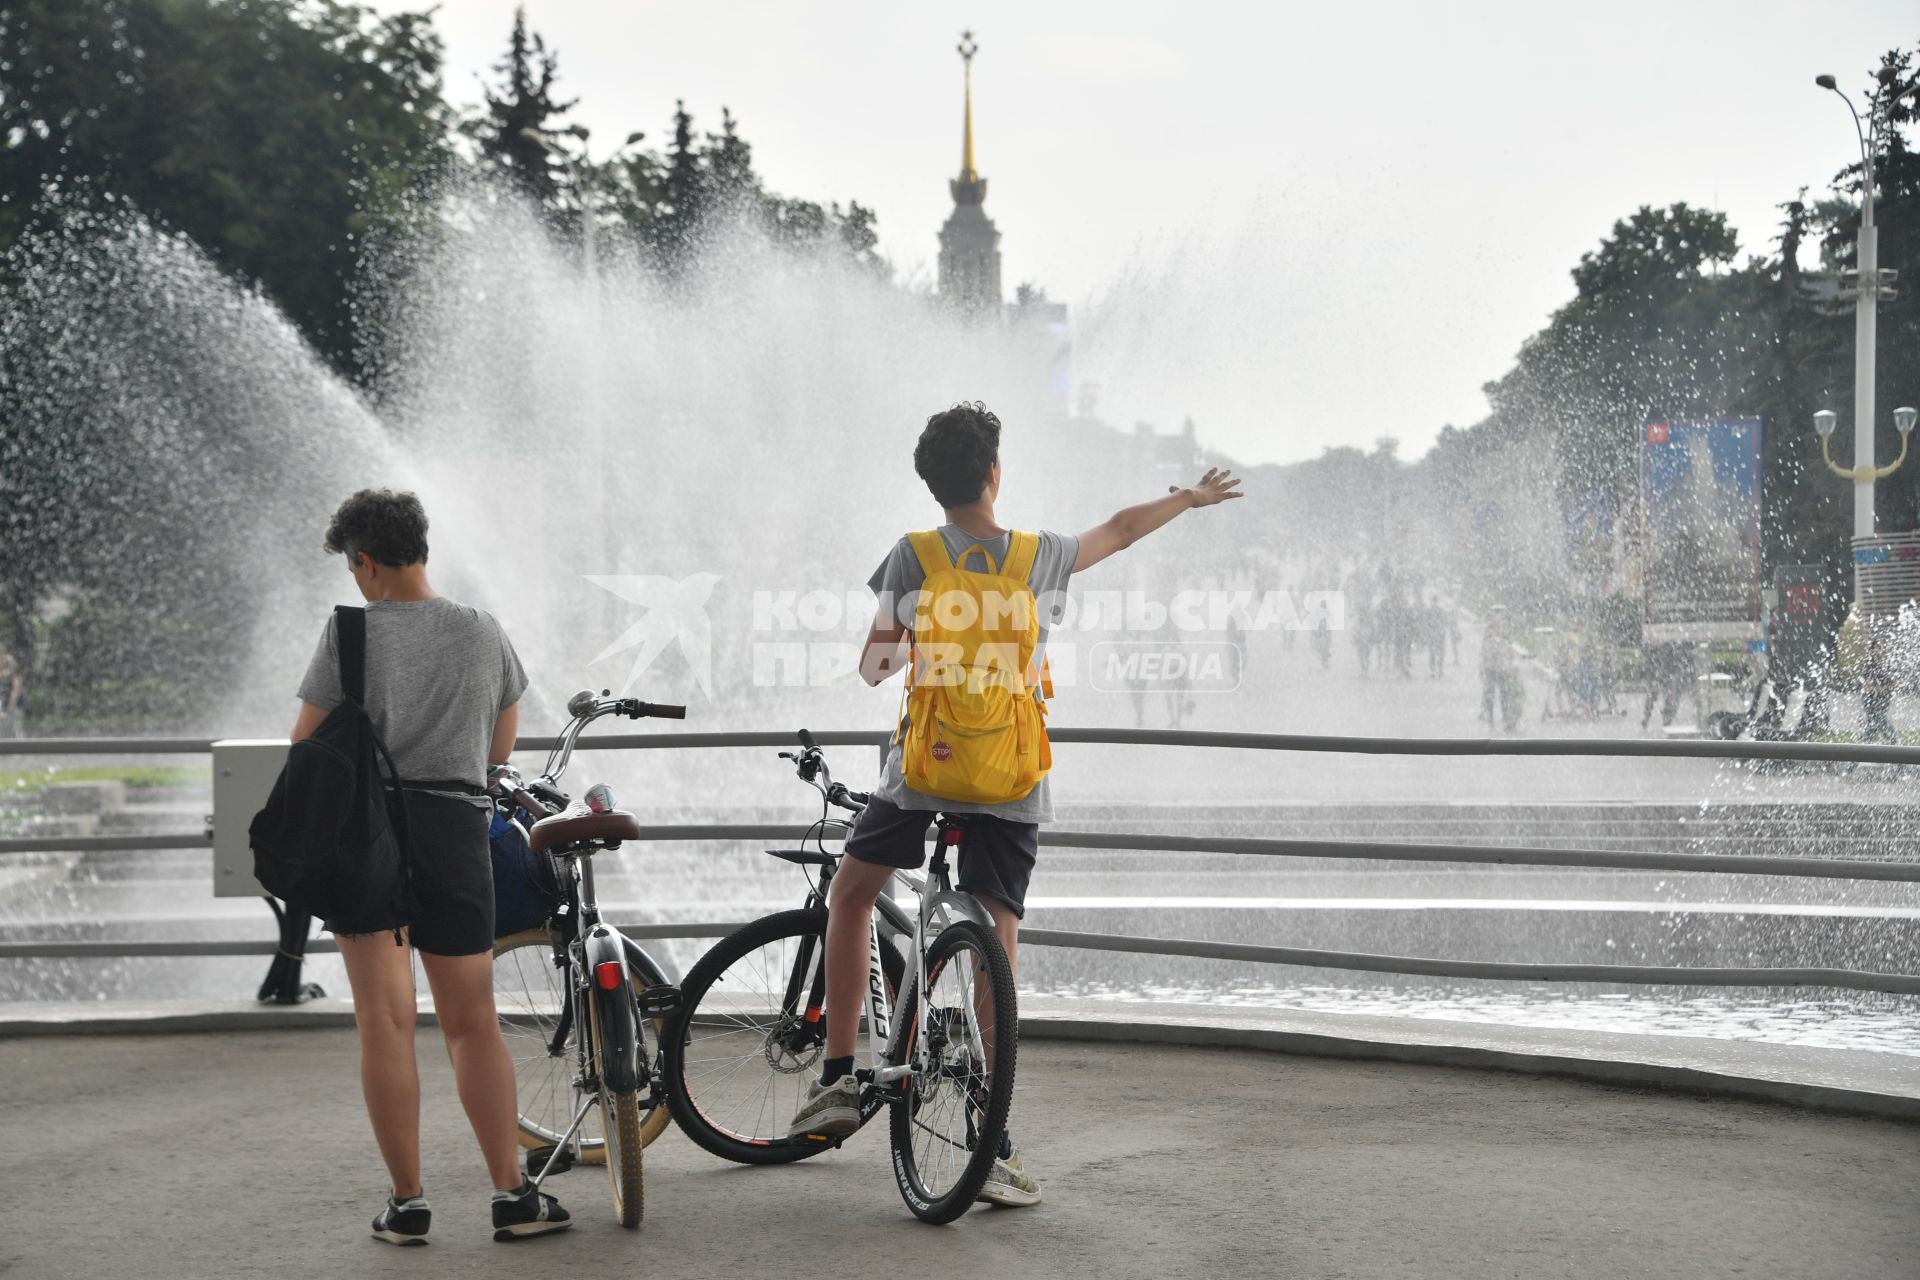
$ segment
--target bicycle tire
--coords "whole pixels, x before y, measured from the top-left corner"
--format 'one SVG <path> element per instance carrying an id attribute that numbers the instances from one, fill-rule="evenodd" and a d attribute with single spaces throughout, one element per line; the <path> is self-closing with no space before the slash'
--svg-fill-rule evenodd
<path id="1" fill-rule="evenodd" d="M 544 926 L 499 938 L 494 945 L 494 988 L 502 1032 L 515 1066 L 519 1137 L 523 1148 L 530 1149 L 555 1143 L 572 1117 L 574 1073 L 571 1056 L 547 1057 L 544 1047 L 558 1027 L 562 972 L 551 965 L 552 942 Z M 657 962 L 646 951 L 630 946 L 627 952 L 631 983 L 636 991 L 668 982 Z M 645 1107 L 643 1098 L 640 1119 L 640 1144 L 650 1145 L 673 1119 L 665 1106 Z M 580 1141 L 581 1162 L 596 1165 L 606 1158 L 602 1139 L 583 1136 Z M 665 1043 L 667 1022 L 656 1018 L 650 1023 L 657 1043 Z"/>
<path id="2" fill-rule="evenodd" d="M 605 1086 L 606 1072 L 602 1063 L 596 1062 L 595 1075 L 600 1080 L 599 1101 L 604 1138 L 604 1157 L 617 1222 L 622 1228 L 633 1229 L 638 1227 L 644 1212 L 644 1145 L 640 1113 L 640 1089 L 614 1091 Z M 604 1042 L 598 1000 L 590 1002 L 595 1023 L 594 1041 L 597 1050 Z M 639 1017 L 637 1006 L 631 1011 L 634 1019 Z M 636 1027 L 638 1022 L 627 1022 L 627 1026 Z"/>
<path id="3" fill-rule="evenodd" d="M 807 1158 L 836 1144 L 817 1137 L 788 1137 L 786 1128 L 824 1051 L 824 1021 L 817 1029 L 822 1043 L 798 1052 L 776 1042 L 775 1037 L 796 1027 L 776 1012 L 802 942 L 823 948 L 827 912 L 823 906 L 781 912 L 753 921 L 716 943 L 690 970 L 682 986 L 682 1010 L 665 1040 L 662 1073 L 672 1114 L 684 1133 L 708 1152 L 741 1164 L 779 1164 Z M 891 999 L 897 998 L 905 963 L 895 946 L 882 941 L 882 968 Z M 883 1102 L 876 1092 L 862 1101 L 862 1125 L 878 1112 Z M 755 1058 L 765 1064 L 756 1072 Z"/>
<path id="4" fill-rule="evenodd" d="M 895 1179 L 908 1208 L 923 1221 L 943 1225 L 971 1209 L 994 1163 L 1010 1110 L 1017 1057 L 1018 1016 L 1012 969 L 996 936 L 972 920 L 958 920 L 944 928 L 927 949 L 928 982 L 935 1006 L 972 1029 L 968 1036 L 951 1038 L 951 1030 L 942 1030 L 935 1072 L 906 1076 L 891 1103 L 889 1133 Z M 970 952 L 978 956 L 991 992 L 993 1039 L 983 1081 L 969 1044 L 954 1045 L 982 1031 L 975 977 L 962 978 L 954 962 Z M 895 1029 L 892 1062 L 910 1063 L 920 1035 L 918 992 L 908 991 Z M 960 1138 L 933 1128 L 936 1121 L 951 1123 L 960 1121 Z M 964 1150 L 967 1158 L 956 1168 L 951 1161 L 955 1150 Z M 984 1085 L 985 1105 L 977 1106 Z"/>

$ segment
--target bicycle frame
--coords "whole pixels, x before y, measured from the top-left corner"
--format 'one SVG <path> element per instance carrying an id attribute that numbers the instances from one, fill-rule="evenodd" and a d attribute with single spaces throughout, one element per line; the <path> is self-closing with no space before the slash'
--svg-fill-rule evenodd
<path id="1" fill-rule="evenodd" d="M 895 874 L 917 892 L 918 904 L 914 917 L 912 954 L 915 968 L 908 982 L 915 1001 L 916 1024 L 923 1032 L 915 1041 L 914 1054 L 925 1052 L 929 1007 L 926 956 L 932 938 L 957 916 L 972 920 L 991 933 L 993 920 L 974 896 L 950 887 L 945 859 L 949 832 L 958 829 L 943 821 L 939 829 L 939 842 L 926 873 L 922 877 L 903 872 Z M 887 998 L 879 948 L 882 944 L 877 917 L 869 923 L 869 978 L 866 1004 L 874 1061 L 864 1079 L 877 1086 L 888 1087 L 921 1070 L 917 1061 L 894 1061 L 892 1007 Z M 971 1047 L 977 1054 L 985 1055 L 976 1030 Z"/>
<path id="2" fill-rule="evenodd" d="M 926 954 L 933 937 L 956 918 L 970 919 L 991 935 L 995 931 L 991 916 L 973 895 L 954 889 L 948 879 L 947 853 L 964 838 L 964 826 L 943 815 L 938 822 L 935 848 L 924 875 L 898 870 L 894 876 L 916 892 L 918 905 L 912 923 L 913 972 L 907 980 L 915 1001 L 916 1027 L 926 1028 L 929 1008 Z M 920 1070 L 916 1061 L 894 1061 L 894 1008 L 886 992 L 880 924 L 883 915 L 894 929 L 903 913 L 883 887 L 869 923 L 868 978 L 865 1006 L 873 1058 L 871 1065 L 854 1073 L 864 1084 L 887 1089 Z M 802 756 L 781 755 L 797 764 L 800 777 L 821 794 L 826 805 L 858 810 L 865 805 L 833 780 L 825 761 L 803 729 L 801 738 L 805 751 Z M 796 965 L 786 1000 L 788 1016 L 794 1014 L 804 962 Z M 825 904 L 833 871 L 824 867 L 815 898 Z M 824 946 L 807 981 L 817 984 L 825 965 Z M 984 1044 L 974 1028 L 972 1051 L 984 1057 Z M 822 816 L 820 826 L 847 827 L 847 822 Z M 923 1034 L 916 1038 L 914 1054 L 923 1052 L 928 1038 Z"/>

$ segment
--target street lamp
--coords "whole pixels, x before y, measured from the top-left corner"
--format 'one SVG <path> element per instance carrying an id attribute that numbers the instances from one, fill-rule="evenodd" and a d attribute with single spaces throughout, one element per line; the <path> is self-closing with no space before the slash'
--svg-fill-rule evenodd
<path id="1" fill-rule="evenodd" d="M 562 165 L 581 220 L 583 265 L 590 284 L 597 278 L 597 264 L 592 209 L 585 192 L 580 185 L 580 166 L 588 163 L 587 145 L 591 132 L 586 125 L 576 123 L 557 130 L 545 131 L 529 126 L 519 130 L 521 137 L 538 145 Z M 578 157 L 557 144 L 551 134 L 564 134 L 577 139 L 582 146 Z M 642 130 L 630 133 L 615 154 L 640 142 L 646 136 Z"/>
<path id="2" fill-rule="evenodd" d="M 1885 466 L 1875 467 L 1871 463 L 1859 464 L 1850 469 L 1841 467 L 1833 461 L 1830 452 L 1830 439 L 1836 428 L 1838 417 L 1832 410 L 1822 410 L 1814 413 L 1814 427 L 1821 440 L 1823 456 L 1827 466 L 1834 474 L 1853 481 L 1857 486 L 1870 487 L 1877 479 L 1889 476 L 1899 469 L 1907 455 L 1909 437 L 1920 411 L 1907 405 L 1894 410 L 1894 421 L 1901 438 L 1901 452 L 1894 462 Z"/>
<path id="3" fill-rule="evenodd" d="M 1864 125 L 1855 106 L 1830 73 L 1815 77 L 1816 86 L 1834 93 L 1846 104 L 1855 124 L 1862 162 L 1861 219 L 1856 254 L 1856 330 L 1854 412 L 1854 466 L 1849 472 L 1834 466 L 1835 471 L 1854 480 L 1854 537 L 1871 537 L 1875 534 L 1874 478 L 1888 473 L 1874 467 L 1874 373 L 1877 332 L 1877 299 L 1887 289 L 1877 265 L 1877 227 L 1875 219 L 1876 161 L 1892 104 L 1916 85 L 1894 92 L 1891 85 L 1896 73 L 1892 67 L 1882 67 L 1878 74 L 1884 92 L 1870 107 L 1870 115 Z M 1823 436 L 1823 455 L 1833 424 L 1829 413 L 1826 427 L 1816 426 Z"/>

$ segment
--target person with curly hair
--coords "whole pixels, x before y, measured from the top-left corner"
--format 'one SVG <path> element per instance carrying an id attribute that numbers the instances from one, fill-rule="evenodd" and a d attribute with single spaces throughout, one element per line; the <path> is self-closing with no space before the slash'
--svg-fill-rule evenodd
<path id="1" fill-rule="evenodd" d="M 508 638 L 490 613 L 439 596 L 427 578 L 427 517 L 415 494 L 383 490 L 360 490 L 339 506 L 325 535 L 325 551 L 342 556 L 366 605 L 365 706 L 400 775 L 411 838 L 408 860 L 417 909 L 412 919 L 398 919 L 388 910 L 365 919 L 326 921 L 338 940 L 352 990 L 363 1095 L 390 1181 L 388 1202 L 372 1223 L 373 1238 L 398 1245 L 425 1244 L 432 1217 L 422 1184 L 419 1131 L 420 1085 L 415 1053 L 416 996 L 411 954 L 420 955 L 463 1105 L 495 1188 L 490 1207 L 496 1241 L 541 1234 L 572 1226 L 567 1210 L 526 1181 L 520 1172 L 515 1072 L 498 1024 L 493 987 L 494 907 L 485 780 L 489 764 L 506 762 L 518 733 L 517 704 L 529 681 Z M 305 739 L 343 699 L 335 622 L 330 618 L 298 693 L 302 703 L 291 739 Z"/>

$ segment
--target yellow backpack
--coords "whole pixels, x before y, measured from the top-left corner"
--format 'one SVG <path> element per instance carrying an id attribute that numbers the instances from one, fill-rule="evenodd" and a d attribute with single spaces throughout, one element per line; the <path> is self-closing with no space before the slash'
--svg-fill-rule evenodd
<path id="1" fill-rule="evenodd" d="M 1028 581 L 1040 544 L 1036 533 L 1011 532 L 1007 554 L 997 569 L 983 546 L 976 544 L 952 560 L 938 530 L 908 535 L 926 577 L 914 617 L 911 659 L 903 698 L 906 722 L 902 752 L 903 779 L 909 788 L 935 798 L 978 804 L 1004 804 L 1027 796 L 1050 769 L 1051 757 L 1044 721 L 1044 703 L 1034 696 L 1036 688 L 1052 695 L 1046 667 L 1034 665 L 1039 635 L 1038 606 Z M 976 552 L 987 568 L 980 573 L 962 567 Z"/>

